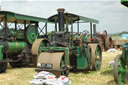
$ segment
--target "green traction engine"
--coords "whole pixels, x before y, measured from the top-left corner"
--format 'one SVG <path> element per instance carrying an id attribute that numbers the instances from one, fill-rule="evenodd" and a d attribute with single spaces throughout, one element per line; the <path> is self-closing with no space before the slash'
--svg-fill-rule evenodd
<path id="1" fill-rule="evenodd" d="M 114 60 L 115 61 L 114 66 L 114 79 L 117 85 L 125 85 L 126 82 L 128 85 L 128 43 L 127 43 L 121 47 L 124 48 L 122 50 L 122 54 L 121 55 L 117 55 Z"/>
<path id="2" fill-rule="evenodd" d="M 122 48 L 122 53 L 123 54 L 119 55 L 116 56 L 114 62 L 115 60 L 114 67 L 114 79 L 116 84 L 119 85 L 125 85 L 126 84 L 127 85 L 128 83 L 128 43 L 127 43 L 122 46 L 123 50 Z M 128 7 L 128 0 L 121 0 L 121 4 L 122 4 L 127 7 Z"/>
<path id="3" fill-rule="evenodd" d="M 3 72 L 5 72 L 7 67 L 7 63 L 9 62 L 9 64 L 13 67 L 19 67 L 26 66 L 33 62 L 32 56 L 31 49 L 33 43 L 38 37 L 39 36 L 38 31 L 38 23 L 40 19 L 40 18 L 29 16 L 18 14 L 12 12 L 4 11 L 0 11 L 0 42 L 0 73 Z"/>
<path id="4" fill-rule="evenodd" d="M 37 67 L 36 71 L 49 71 L 53 73 L 57 76 L 62 75 L 68 75 L 69 71 L 73 71 L 84 70 L 82 71 L 89 70 L 95 70 L 95 71 L 100 69 L 101 65 L 102 56 L 101 47 L 97 39 L 93 37 L 92 31 L 93 23 L 98 23 L 98 21 L 96 20 L 80 16 L 70 13 L 64 13 L 64 9 L 58 9 L 58 14 L 52 16 L 48 18 L 49 21 L 55 23 L 55 31 L 52 31 L 51 33 L 51 37 L 49 40 L 45 39 L 38 39 L 33 43 L 33 47 L 37 47 L 38 51 L 37 52 L 33 51 L 36 49 L 32 49 L 33 55 L 37 56 L 38 57 L 37 62 Z M 89 31 L 85 30 L 83 32 L 79 32 L 79 24 L 82 23 L 89 23 L 91 28 L 90 29 L 91 33 L 90 35 Z M 75 30 L 73 26 L 73 25 L 77 25 L 77 32 L 72 31 Z M 40 47 L 36 44 L 39 43 L 40 45 Z M 42 43 L 42 47 L 41 45 Z"/>

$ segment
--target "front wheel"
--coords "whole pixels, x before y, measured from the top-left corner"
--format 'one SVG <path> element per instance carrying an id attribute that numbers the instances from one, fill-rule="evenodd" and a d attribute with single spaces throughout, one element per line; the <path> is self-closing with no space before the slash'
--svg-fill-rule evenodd
<path id="1" fill-rule="evenodd" d="M 68 76 L 69 72 L 69 70 L 66 66 L 63 58 L 62 57 L 60 64 L 60 68 L 64 70 L 61 72 L 61 76 L 62 75 Z"/>
<path id="2" fill-rule="evenodd" d="M 113 60 L 115 61 L 114 66 L 114 79 L 116 84 L 119 85 L 124 85 L 124 83 L 128 80 L 127 77 L 127 72 L 126 74 L 127 70 L 126 67 L 127 69 L 127 64 L 126 66 L 125 62 L 121 56 L 122 55 L 117 55 L 115 59 Z"/>
<path id="3" fill-rule="evenodd" d="M 105 40 L 105 50 L 107 50 L 111 48 L 113 48 L 113 42 L 111 37 L 107 37 Z"/>
<path id="4" fill-rule="evenodd" d="M 0 73 L 2 73 L 6 71 L 7 67 L 7 62 L 3 63 L 0 63 Z"/>
<path id="5" fill-rule="evenodd" d="M 85 49 L 85 51 L 87 58 L 88 66 L 88 70 L 92 70 L 92 56 L 91 58 L 92 54 L 92 51 L 90 46 L 89 45 L 87 49 Z"/>
<path id="6" fill-rule="evenodd" d="M 100 70 L 101 66 L 102 58 L 102 52 L 100 46 L 97 44 L 89 44 L 91 48 L 92 52 L 91 54 L 92 64 L 92 71 L 95 71 Z"/>

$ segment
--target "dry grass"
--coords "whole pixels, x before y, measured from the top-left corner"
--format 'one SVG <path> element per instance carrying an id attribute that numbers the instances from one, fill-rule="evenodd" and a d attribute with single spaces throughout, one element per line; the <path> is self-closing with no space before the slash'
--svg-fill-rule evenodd
<path id="1" fill-rule="evenodd" d="M 121 54 L 121 51 L 120 51 L 116 53 L 111 53 L 103 52 L 102 65 L 101 70 L 96 72 L 88 72 L 80 73 L 82 72 L 78 73 L 71 73 L 70 72 L 69 77 L 71 81 L 71 85 L 115 85 L 113 77 L 113 69 L 111 68 L 109 68 L 109 62 L 112 61 L 117 54 Z M 33 70 L 36 68 L 13 68 L 13 69 L 9 67 L 6 73 L 2 74 L 0 74 L 0 85 L 30 85 L 29 82 L 29 81 L 33 79 L 33 76 L 37 73 Z"/>

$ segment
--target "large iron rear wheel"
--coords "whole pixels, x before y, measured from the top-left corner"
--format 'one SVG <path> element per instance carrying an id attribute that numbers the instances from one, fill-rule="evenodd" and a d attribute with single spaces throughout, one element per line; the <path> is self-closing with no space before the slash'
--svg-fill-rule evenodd
<path id="1" fill-rule="evenodd" d="M 99 46 L 96 47 L 95 56 L 95 68 L 94 66 L 93 70 L 100 70 L 101 66 L 102 56 L 101 50 Z"/>
<path id="2" fill-rule="evenodd" d="M 115 59 L 113 60 L 115 61 L 114 66 L 114 79 L 116 84 L 119 85 L 124 85 L 124 83 L 128 80 L 128 76 L 126 72 L 127 72 L 127 69 L 126 69 L 128 66 L 124 64 L 126 63 L 125 62 L 121 56 L 122 55 L 117 55 Z"/>
<path id="3" fill-rule="evenodd" d="M 90 44 L 91 49 L 92 51 L 92 55 L 91 53 L 92 57 L 92 71 L 95 71 L 100 70 L 101 66 L 102 58 L 102 52 L 100 46 L 97 44 Z"/>
<path id="4" fill-rule="evenodd" d="M 92 56 L 91 58 L 92 54 L 91 47 L 89 45 L 87 49 L 85 49 L 86 57 L 87 55 L 88 66 L 88 70 L 92 70 Z"/>
<path id="5" fill-rule="evenodd" d="M 48 47 L 46 46 L 50 43 L 49 40 L 45 39 L 46 38 L 43 38 L 35 40 L 32 46 L 32 51 L 31 49 L 33 57 L 32 60 L 35 67 L 37 67 L 37 63 L 38 57 L 41 52 L 41 47 Z"/>
<path id="6" fill-rule="evenodd" d="M 105 40 L 105 50 L 107 50 L 111 48 L 113 48 L 113 43 L 112 38 L 108 36 Z"/>
<path id="7" fill-rule="evenodd" d="M 0 63 L 0 73 L 2 73 L 6 71 L 7 67 L 7 62 L 3 63 Z"/>
<path id="8" fill-rule="evenodd" d="M 105 29 L 103 32 L 103 36 L 105 39 L 108 35 L 107 31 Z"/>

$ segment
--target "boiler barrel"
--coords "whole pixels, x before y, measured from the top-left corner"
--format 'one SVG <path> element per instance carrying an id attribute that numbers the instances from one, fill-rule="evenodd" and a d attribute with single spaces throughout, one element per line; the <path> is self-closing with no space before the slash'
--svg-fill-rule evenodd
<path id="1" fill-rule="evenodd" d="M 7 53 L 18 53 L 22 51 L 26 46 L 27 45 L 26 42 L 8 42 L 8 46 Z"/>

